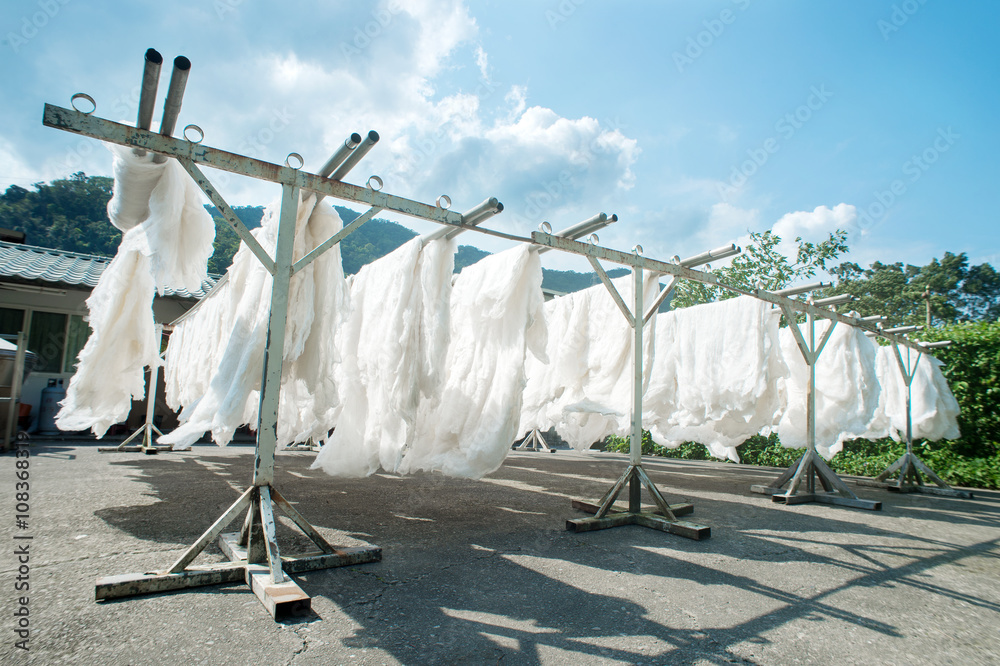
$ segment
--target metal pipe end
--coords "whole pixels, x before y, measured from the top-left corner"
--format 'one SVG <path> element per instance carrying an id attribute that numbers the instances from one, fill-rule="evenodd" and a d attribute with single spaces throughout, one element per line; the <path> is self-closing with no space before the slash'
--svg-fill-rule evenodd
<path id="1" fill-rule="evenodd" d="M 163 115 L 161 119 L 160 134 L 167 136 L 171 136 L 181 109 L 184 94 L 191 64 L 190 60 L 184 56 L 177 56 L 174 60 L 174 66 L 165 101 Z"/>
<path id="2" fill-rule="evenodd" d="M 345 147 L 352 149 L 356 147 L 361 143 L 362 139 L 361 134 L 354 132 L 350 136 L 345 142 Z"/>
<path id="3" fill-rule="evenodd" d="M 343 179 L 356 165 L 374 146 L 379 140 L 379 135 L 376 131 L 372 130 L 368 132 L 366 139 L 353 149 L 344 160 L 329 176 L 330 179 L 339 181 Z"/>
<path id="4" fill-rule="evenodd" d="M 144 66 L 137 117 L 137 128 L 148 130 L 151 126 L 163 56 L 153 48 L 148 48 L 144 56 Z M 134 153 L 142 158 L 147 152 L 140 149 L 134 149 Z"/>

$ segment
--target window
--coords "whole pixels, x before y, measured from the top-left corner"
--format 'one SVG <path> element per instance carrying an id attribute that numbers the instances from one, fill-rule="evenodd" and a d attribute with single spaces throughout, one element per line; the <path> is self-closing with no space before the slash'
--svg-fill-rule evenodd
<path id="1" fill-rule="evenodd" d="M 59 373 L 62 369 L 66 340 L 67 314 L 36 311 L 32 313 L 27 347 L 39 357 L 35 367 L 35 372 Z"/>
<path id="2" fill-rule="evenodd" d="M 77 357 L 87 341 L 90 334 L 90 329 L 89 324 L 84 321 L 82 316 L 78 315 L 70 315 L 68 325 L 64 372 L 71 373 L 76 371 L 78 363 Z"/>
<path id="3" fill-rule="evenodd" d="M 27 323 L 28 350 L 35 353 L 39 359 L 34 368 L 35 372 L 60 373 L 74 373 L 77 367 L 77 357 L 89 338 L 90 328 L 81 315 L 72 315 L 34 310 L 27 311 L 15 308 L 0 308 L 0 335 L 10 340 L 14 339 L 19 332 L 24 331 Z"/>
<path id="4" fill-rule="evenodd" d="M 19 309 L 5 308 L 0 308 L 0 335 L 10 335 L 15 336 L 23 330 L 24 318 L 24 311 Z"/>

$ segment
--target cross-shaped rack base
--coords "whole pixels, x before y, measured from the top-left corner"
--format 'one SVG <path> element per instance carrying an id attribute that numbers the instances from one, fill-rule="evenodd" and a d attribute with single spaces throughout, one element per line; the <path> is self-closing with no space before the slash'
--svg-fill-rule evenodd
<path id="1" fill-rule="evenodd" d="M 711 532 L 709 527 L 687 521 L 678 520 L 678 516 L 690 514 L 695 509 L 690 503 L 669 505 L 640 465 L 630 465 L 614 485 L 601 499 L 597 504 L 574 500 L 572 504 L 573 508 L 595 514 L 593 517 L 567 521 L 567 529 L 576 532 L 592 531 L 633 524 L 659 530 L 695 540 L 709 539 Z M 656 503 L 658 512 L 644 512 L 641 508 L 641 490 L 644 485 Z M 613 505 L 627 484 L 629 488 L 629 507 L 627 511 L 612 511 Z"/>
<path id="2" fill-rule="evenodd" d="M 516 450 L 546 451 L 552 453 L 557 450 L 549 446 L 537 429 L 533 429 L 515 449 Z"/>
<path id="3" fill-rule="evenodd" d="M 816 452 L 813 448 L 809 448 L 803 455 L 782 474 L 773 485 L 768 486 L 760 484 L 751 486 L 751 492 L 772 496 L 772 501 L 791 505 L 812 502 L 816 502 L 872 510 L 881 510 L 881 502 L 861 499 L 856 496 Z M 806 485 L 805 492 L 799 492 L 799 487 L 804 480 Z M 816 486 L 817 479 L 822 487 L 823 491 L 817 491 Z M 782 490 L 787 483 L 788 489 Z"/>
<path id="4" fill-rule="evenodd" d="M 98 578 L 96 585 L 97 601 L 218 584 L 244 582 L 249 586 L 274 619 L 305 614 L 311 609 L 311 598 L 287 574 L 381 561 L 381 548 L 375 546 L 353 547 L 336 547 L 329 544 L 276 489 L 269 486 L 251 486 L 168 570 L 139 574 L 127 574 Z M 276 505 L 320 550 L 283 558 L 279 553 L 275 536 L 274 509 Z M 215 540 L 230 562 L 198 566 L 188 566 L 209 544 Z M 246 514 L 242 531 L 229 533 L 222 533 L 245 510 Z"/>
<path id="5" fill-rule="evenodd" d="M 908 450 L 895 462 L 875 479 L 862 479 L 857 481 L 857 485 L 882 488 L 897 492 L 912 492 L 965 499 L 973 499 L 972 492 L 952 488 L 912 452 Z M 924 485 L 921 474 L 936 484 L 935 486 Z M 893 481 L 887 480 L 898 471 L 898 477 Z"/>

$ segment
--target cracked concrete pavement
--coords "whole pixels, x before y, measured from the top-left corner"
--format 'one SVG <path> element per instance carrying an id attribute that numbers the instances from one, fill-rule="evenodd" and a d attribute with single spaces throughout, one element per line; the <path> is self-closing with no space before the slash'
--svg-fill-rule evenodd
<path id="1" fill-rule="evenodd" d="M 856 488 L 860 496 L 884 501 L 881 513 L 815 504 L 784 506 L 749 492 L 750 485 L 772 480 L 779 471 L 709 462 L 646 458 L 645 468 L 671 501 L 693 501 L 691 520 L 712 527 L 711 539 L 696 542 L 637 526 L 580 534 L 565 531 L 565 519 L 579 517 L 569 500 L 598 498 L 625 468 L 624 455 L 514 452 L 498 472 L 479 482 L 431 475 L 338 480 L 308 469 L 313 453 L 279 452 L 275 484 L 332 544 L 382 546 L 382 562 L 314 572 L 294 577 L 312 598 L 313 614 L 276 624 L 244 584 L 220 586 L 95 603 L 95 578 L 165 568 L 233 502 L 252 476 L 253 448 L 196 445 L 191 453 L 100 454 L 92 441 L 36 441 L 31 449 L 30 651 L 15 649 L 15 511 L 13 455 L 0 455 L 0 516 L 8 546 L 0 550 L 1 663 L 164 664 L 616 664 L 819 663 L 994 664 L 1000 662 L 1000 492 L 977 492 L 973 501 Z M 283 555 L 305 550 L 310 542 L 281 517 L 278 532 Z M 213 545 L 197 562 L 224 559 Z"/>

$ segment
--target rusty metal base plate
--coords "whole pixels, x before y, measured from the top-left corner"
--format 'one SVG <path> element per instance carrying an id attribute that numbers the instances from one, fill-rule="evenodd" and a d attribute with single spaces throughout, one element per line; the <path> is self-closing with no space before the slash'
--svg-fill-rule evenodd
<path id="1" fill-rule="evenodd" d="M 190 567 L 181 573 L 163 573 L 155 572 L 139 574 L 126 574 L 97 578 L 94 597 L 98 601 L 170 591 L 202 586 L 241 582 L 245 580 L 244 565 L 237 563 L 221 563 L 216 565 Z"/>
<path id="2" fill-rule="evenodd" d="M 702 540 L 710 537 L 711 531 L 709 527 L 687 521 L 670 520 L 661 513 L 651 512 L 632 513 L 625 511 L 612 511 L 602 518 L 595 517 L 567 520 L 566 526 L 569 531 L 582 532 L 606 529 L 626 525 L 637 525 L 666 532 L 694 540 Z M 686 515 L 693 512 L 693 504 L 675 504 L 669 506 L 675 516 Z M 574 508 L 592 513 L 597 513 L 599 506 L 591 503 L 574 500 L 572 504 Z"/>
<path id="3" fill-rule="evenodd" d="M 857 485 L 886 489 L 893 492 L 908 493 L 917 493 L 964 499 L 974 499 L 973 493 L 969 491 L 960 490 L 949 487 L 945 488 L 937 486 L 909 484 L 900 485 L 896 483 L 882 482 L 872 479 L 860 479 L 855 481 Z"/>
<path id="4" fill-rule="evenodd" d="M 881 502 L 843 496 L 835 493 L 818 492 L 812 493 L 800 493 L 790 494 L 780 489 L 768 488 L 766 490 L 777 491 L 762 493 L 771 495 L 771 501 L 788 505 L 800 504 L 812 502 L 851 507 L 868 510 L 879 511 L 882 507 Z M 761 492 L 756 489 L 760 486 L 754 486 L 750 489 L 755 492 Z"/>
<path id="5" fill-rule="evenodd" d="M 271 583 L 267 566 L 246 563 L 246 550 L 238 545 L 239 533 L 228 533 L 220 536 L 218 543 L 232 562 L 201 566 L 191 566 L 179 573 L 154 572 L 103 577 L 97 579 L 94 598 L 98 601 L 211 585 L 246 582 L 251 588 L 274 619 L 303 614 L 309 611 L 311 603 L 310 597 L 291 580 L 277 584 Z M 282 557 L 282 570 L 288 574 L 381 561 L 381 547 L 365 547 L 335 548 L 333 553 L 314 552 L 295 557 Z"/>
<path id="6" fill-rule="evenodd" d="M 155 445 L 151 447 L 144 447 L 137 445 L 125 445 L 127 446 L 107 447 L 98 447 L 99 453 L 108 453 L 127 452 L 132 453 L 143 452 L 152 455 L 162 451 L 172 451 L 171 446 L 167 445 Z"/>

